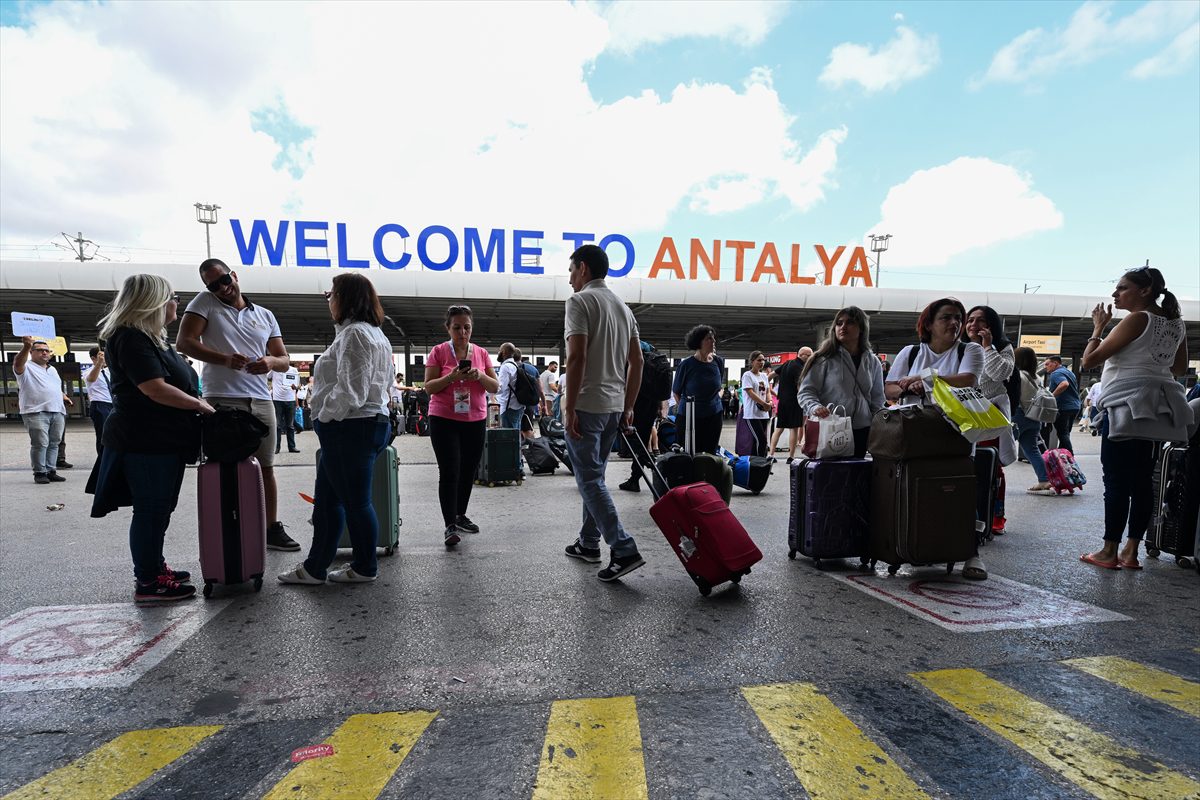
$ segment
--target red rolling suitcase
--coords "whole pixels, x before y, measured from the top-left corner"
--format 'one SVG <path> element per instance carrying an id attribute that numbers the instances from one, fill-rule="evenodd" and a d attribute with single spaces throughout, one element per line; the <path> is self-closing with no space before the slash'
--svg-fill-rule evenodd
<path id="1" fill-rule="evenodd" d="M 635 457 L 634 462 L 656 500 L 649 512 L 703 596 L 708 596 L 714 587 L 729 581 L 739 583 L 742 577 L 750 573 L 753 565 L 762 559 L 762 553 L 726 504 L 715 487 L 705 482 L 676 486 L 661 496 L 643 469 L 641 458 Z M 652 461 L 638 437 L 627 437 L 622 433 L 631 450 L 642 449 L 646 462 Z M 666 484 L 656 466 L 652 466 L 660 481 Z"/>
<path id="2" fill-rule="evenodd" d="M 266 557 L 266 520 L 264 491 L 261 470 L 256 459 L 250 458 L 236 462 L 208 462 L 198 468 L 199 557 L 204 581 L 203 596 L 211 596 L 213 583 L 234 584 L 253 581 L 255 590 L 261 589 Z"/>

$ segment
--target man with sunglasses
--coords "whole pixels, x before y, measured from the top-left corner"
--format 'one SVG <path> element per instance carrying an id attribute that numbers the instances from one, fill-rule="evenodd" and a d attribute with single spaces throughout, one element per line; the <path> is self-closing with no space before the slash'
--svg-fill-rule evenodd
<path id="1" fill-rule="evenodd" d="M 276 413 L 267 381 L 267 374 L 274 371 L 280 380 L 291 364 L 276 318 L 271 311 L 253 303 L 241 292 L 237 276 L 221 259 L 211 258 L 201 263 L 199 272 L 206 291 L 199 294 L 189 303 L 183 315 L 176 344 L 178 351 L 205 364 L 202 374 L 204 398 L 215 408 L 232 408 L 250 412 L 269 429 L 254 455 L 261 466 L 268 526 L 267 547 L 274 550 L 300 551 L 300 544 L 291 538 L 277 518 L 277 489 L 273 469 L 276 434 Z"/>
<path id="2" fill-rule="evenodd" d="M 22 340 L 22 348 L 17 355 L 13 365 L 19 391 L 19 412 L 30 439 L 30 457 L 35 483 L 42 484 L 66 481 L 56 470 L 60 443 L 65 431 L 66 407 L 74 403 L 62 390 L 62 381 L 56 369 L 50 365 L 52 353 L 48 342 L 26 335 Z"/>

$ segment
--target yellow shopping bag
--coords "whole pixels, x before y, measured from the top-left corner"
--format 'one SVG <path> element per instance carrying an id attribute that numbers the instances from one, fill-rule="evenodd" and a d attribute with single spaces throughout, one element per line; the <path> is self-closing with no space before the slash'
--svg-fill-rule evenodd
<path id="1" fill-rule="evenodd" d="M 952 387 L 937 375 L 932 374 L 932 397 L 935 403 L 968 441 L 975 443 L 995 438 L 1011 429 L 1011 423 L 1000 410 L 975 387 Z"/>

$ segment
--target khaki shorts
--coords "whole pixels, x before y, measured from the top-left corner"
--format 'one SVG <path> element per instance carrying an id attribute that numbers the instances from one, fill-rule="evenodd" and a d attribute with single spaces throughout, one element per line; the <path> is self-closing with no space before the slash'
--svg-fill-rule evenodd
<path id="1" fill-rule="evenodd" d="M 276 416 L 274 406 L 271 400 L 261 399 L 216 397 L 204 398 L 215 408 L 230 408 L 249 412 L 268 427 L 268 432 L 260 442 L 257 451 L 253 454 L 262 468 L 273 468 L 276 433 Z"/>

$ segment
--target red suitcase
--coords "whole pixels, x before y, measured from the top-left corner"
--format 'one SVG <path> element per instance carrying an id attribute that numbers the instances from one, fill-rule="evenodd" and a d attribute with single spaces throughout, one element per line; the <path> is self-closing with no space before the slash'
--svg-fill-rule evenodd
<path id="1" fill-rule="evenodd" d="M 715 487 L 705 482 L 676 486 L 661 496 L 642 468 L 641 459 L 636 457 L 636 448 L 646 449 L 638 437 L 626 437 L 626 441 L 635 453 L 634 461 L 655 498 L 650 513 L 703 596 L 709 596 L 712 588 L 728 581 L 738 583 L 762 557 L 762 553 L 726 504 Z M 657 473 L 649 454 L 645 453 L 646 460 Z M 659 473 L 659 478 L 665 486 L 665 481 Z"/>
<path id="2" fill-rule="evenodd" d="M 236 462 L 209 462 L 198 468 L 199 551 L 201 570 L 204 579 L 203 596 L 211 596 L 213 583 L 236 584 L 253 580 L 255 591 L 261 590 L 266 557 L 266 521 L 264 492 L 261 471 L 256 459 L 251 458 Z"/>

